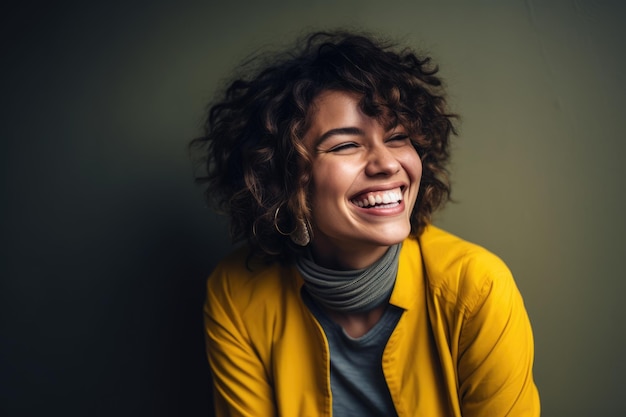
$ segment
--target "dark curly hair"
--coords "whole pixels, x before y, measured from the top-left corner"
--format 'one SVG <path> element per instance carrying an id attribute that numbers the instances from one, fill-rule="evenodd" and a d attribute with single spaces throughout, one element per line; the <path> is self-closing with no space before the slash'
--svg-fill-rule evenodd
<path id="1" fill-rule="evenodd" d="M 209 108 L 204 135 L 191 142 L 192 157 L 200 157 L 201 176 L 196 171 L 196 182 L 206 185 L 205 195 L 211 203 L 230 217 L 231 231 L 234 241 L 247 240 L 255 253 L 270 259 L 289 260 L 301 249 L 280 231 L 291 230 L 301 220 L 311 223 L 309 193 L 311 174 L 310 157 L 301 140 L 308 127 L 312 102 L 322 91 L 335 90 L 357 93 L 361 97 L 360 106 L 367 115 L 381 119 L 386 123 L 402 125 L 407 130 L 422 161 L 422 175 L 418 197 L 411 217 L 412 235 L 419 235 L 435 210 L 449 200 L 450 190 L 446 167 L 449 156 L 449 137 L 456 132 L 453 121 L 456 116 L 448 112 L 441 81 L 436 75 L 439 67 L 432 65 L 430 57 L 420 57 L 408 49 L 396 50 L 393 44 L 367 35 L 344 32 L 317 32 L 309 35 L 292 50 L 275 55 L 254 58 L 248 64 L 254 66 L 250 77 L 241 77 L 230 84 L 221 100 Z"/>

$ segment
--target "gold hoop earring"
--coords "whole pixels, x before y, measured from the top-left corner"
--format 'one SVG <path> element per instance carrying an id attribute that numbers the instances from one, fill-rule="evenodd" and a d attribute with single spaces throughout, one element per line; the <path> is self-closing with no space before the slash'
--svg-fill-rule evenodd
<path id="1" fill-rule="evenodd" d="M 274 227 L 278 233 L 284 236 L 289 236 L 292 242 L 300 246 L 307 246 L 310 242 L 311 237 L 310 228 L 307 221 L 299 217 L 296 221 L 296 226 L 293 231 L 286 233 L 281 230 L 278 225 L 278 217 L 281 206 L 276 209 L 274 216 Z"/>
<path id="2" fill-rule="evenodd" d="M 276 210 L 274 216 L 274 222 L 273 220 L 275 230 L 280 234 L 284 236 L 288 236 L 292 233 L 286 233 L 280 230 L 279 226 L 278 225 L 278 216 L 281 206 L 279 206 Z"/>

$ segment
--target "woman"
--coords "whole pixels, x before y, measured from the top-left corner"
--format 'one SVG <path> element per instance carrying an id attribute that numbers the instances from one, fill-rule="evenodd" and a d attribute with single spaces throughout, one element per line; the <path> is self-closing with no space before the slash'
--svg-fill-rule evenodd
<path id="1" fill-rule="evenodd" d="M 435 67 L 409 50 L 394 51 L 393 47 L 364 36 L 347 33 L 317 33 L 309 36 L 300 48 L 262 64 L 252 76 L 232 82 L 224 97 L 209 110 L 205 136 L 193 142 L 204 157 L 207 174 L 198 179 L 207 183 L 206 196 L 229 216 L 234 238 L 247 243 L 221 262 L 209 278 L 205 314 L 208 356 L 213 376 L 216 412 L 221 416 L 539 416 L 539 399 L 532 375 L 533 337 L 523 302 L 507 267 L 493 254 L 430 225 L 431 214 L 448 200 L 449 190 L 445 168 L 449 155 L 449 136 L 455 132 Z"/>

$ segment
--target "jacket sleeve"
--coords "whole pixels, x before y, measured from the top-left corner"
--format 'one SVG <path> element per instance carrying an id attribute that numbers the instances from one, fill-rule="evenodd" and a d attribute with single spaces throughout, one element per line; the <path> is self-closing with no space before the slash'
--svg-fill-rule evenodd
<path id="1" fill-rule="evenodd" d="M 269 380 L 269 372 L 264 366 L 246 330 L 246 325 L 242 319 L 242 312 L 233 296 L 227 267 L 218 266 L 209 279 L 207 287 L 207 297 L 204 309 L 204 317 L 207 353 L 213 379 L 214 401 L 216 416 L 249 416 L 262 417 L 276 415 L 272 389 Z"/>
<path id="2" fill-rule="evenodd" d="M 488 268 L 478 267 L 476 271 L 469 267 L 467 273 L 479 274 L 480 278 L 475 288 L 475 297 L 468 299 L 459 340 L 458 373 L 460 402 L 463 416 L 468 417 L 488 416 L 493 417 L 537 417 L 540 413 L 540 408 L 538 392 L 533 380 L 532 372 L 534 351 L 532 332 L 527 314 L 520 294 L 508 269 L 499 259 L 493 256 L 496 259 L 487 259 Z"/>

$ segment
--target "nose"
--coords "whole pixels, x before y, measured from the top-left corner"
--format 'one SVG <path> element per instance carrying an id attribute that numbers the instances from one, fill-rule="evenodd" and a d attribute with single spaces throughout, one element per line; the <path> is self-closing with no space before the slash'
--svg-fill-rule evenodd
<path id="1" fill-rule="evenodd" d="M 391 149 L 390 149 L 383 144 L 380 144 L 369 150 L 368 155 L 368 159 L 366 169 L 365 171 L 368 176 L 379 176 L 384 175 L 386 176 L 393 175 L 400 171 L 401 165 Z"/>

